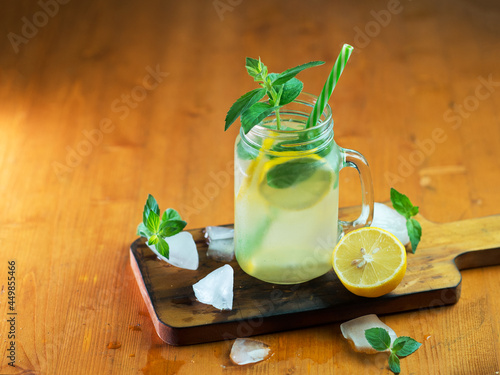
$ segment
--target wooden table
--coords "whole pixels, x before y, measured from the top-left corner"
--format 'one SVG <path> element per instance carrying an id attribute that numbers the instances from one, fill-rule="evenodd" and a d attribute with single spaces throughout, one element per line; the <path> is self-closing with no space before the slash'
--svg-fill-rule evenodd
<path id="1" fill-rule="evenodd" d="M 258 337 L 271 346 L 274 356 L 259 364 L 242 368 L 229 362 L 230 341 L 184 347 L 167 346 L 157 337 L 129 264 L 129 252 L 148 192 L 157 197 L 161 208 L 174 207 L 188 220 L 188 229 L 233 222 L 232 158 L 237 126 L 223 133 L 224 113 L 238 96 L 255 87 L 244 68 L 245 56 L 259 57 L 275 72 L 312 60 L 326 60 L 326 66 L 301 73 L 306 91 L 318 94 L 343 43 L 351 43 L 356 49 L 333 96 L 336 143 L 362 152 L 371 163 L 376 201 L 387 201 L 391 185 L 410 196 L 429 220 L 446 222 L 500 213 L 500 4 L 494 0 L 334 2 L 217 0 L 211 1 L 95 1 L 43 0 L 39 2 L 11 2 L 2 5 L 0 55 L 0 286 L 0 374 L 175 374 L 236 373 L 307 374 L 389 374 L 384 355 L 369 356 L 352 352 L 336 324 Z M 500 369 L 500 266 L 463 271 L 462 297 L 456 305 L 381 317 L 400 335 L 408 335 L 424 343 L 421 349 L 402 361 L 402 374 L 497 374 Z M 8 261 L 15 261 L 15 368 L 8 366 L 9 341 Z M 341 206 L 358 205 L 359 189 L 355 170 L 341 173 Z"/>

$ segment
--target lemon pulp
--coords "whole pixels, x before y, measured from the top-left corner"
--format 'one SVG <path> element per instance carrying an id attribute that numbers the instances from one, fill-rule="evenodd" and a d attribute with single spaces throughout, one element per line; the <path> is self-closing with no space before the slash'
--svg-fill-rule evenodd
<path id="1" fill-rule="evenodd" d="M 367 297 L 377 297 L 390 292 L 396 288 L 404 277 L 407 263 L 405 246 L 393 235 L 383 229 L 372 227 L 366 227 L 351 232 L 342 238 L 336 246 L 333 255 L 333 267 L 342 284 L 354 294 Z"/>

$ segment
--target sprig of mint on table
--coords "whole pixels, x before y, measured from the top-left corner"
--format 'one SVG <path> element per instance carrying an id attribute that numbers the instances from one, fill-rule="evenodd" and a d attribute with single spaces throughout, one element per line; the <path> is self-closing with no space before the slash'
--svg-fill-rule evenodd
<path id="1" fill-rule="evenodd" d="M 390 194 L 393 207 L 397 212 L 406 218 L 406 225 L 411 244 L 413 254 L 416 250 L 421 238 L 422 233 L 422 229 L 420 224 L 413 216 L 417 215 L 419 211 L 419 207 L 413 205 L 407 196 L 399 192 L 393 188 L 391 188 L 391 192 Z"/>
<path id="2" fill-rule="evenodd" d="M 225 120 L 225 130 L 227 130 L 236 119 L 241 116 L 241 123 L 245 134 L 274 111 L 276 114 L 276 124 L 277 130 L 280 130 L 281 123 L 280 122 L 279 109 L 283 106 L 293 101 L 302 91 L 303 87 L 303 83 L 295 77 L 298 73 L 308 68 L 324 64 L 324 61 L 314 61 L 288 69 L 281 73 L 268 73 L 268 68 L 259 60 L 247 57 L 246 60 L 246 68 L 248 73 L 261 87 L 253 90 L 243 95 L 232 105 L 227 114 Z M 267 94 L 269 98 L 268 102 L 260 102 Z"/>
<path id="3" fill-rule="evenodd" d="M 143 222 L 138 225 L 137 234 L 141 236 L 146 237 L 148 241 L 147 245 L 154 245 L 160 254 L 168 259 L 169 259 L 169 246 L 165 239 L 166 237 L 170 237 L 182 231 L 187 224 L 186 222 L 182 220 L 178 212 L 170 208 L 166 210 L 160 220 L 160 210 L 156 200 L 151 194 L 149 194 L 143 212 Z"/>
<path id="4" fill-rule="evenodd" d="M 365 337 L 371 346 L 378 351 L 383 351 L 390 349 L 391 352 L 389 358 L 389 366 L 392 372 L 396 373 L 400 373 L 400 358 L 408 356 L 417 350 L 422 344 L 411 338 L 406 336 L 398 337 L 391 346 L 391 339 L 388 331 L 383 328 L 378 327 L 365 330 Z"/>

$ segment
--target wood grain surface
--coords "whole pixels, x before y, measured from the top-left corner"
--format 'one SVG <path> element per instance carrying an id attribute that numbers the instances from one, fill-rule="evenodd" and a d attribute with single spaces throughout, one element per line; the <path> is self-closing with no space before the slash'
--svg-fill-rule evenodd
<path id="1" fill-rule="evenodd" d="M 244 71 L 245 56 L 260 57 L 275 72 L 312 60 L 324 60 L 328 64 L 299 74 L 307 92 L 319 93 L 342 44 L 351 43 L 356 49 L 332 97 L 337 144 L 363 152 L 371 166 L 376 201 L 387 201 L 391 185 L 409 196 L 429 221 L 448 222 L 500 214 L 500 4 L 493 0 L 356 1 L 352 2 L 282 0 L 128 1 L 21 0 L 1 3 L 0 21 L 0 374 L 269 374 L 390 374 L 385 354 L 371 356 L 354 353 L 341 335 L 338 323 L 257 337 L 272 347 L 273 357 L 257 365 L 240 367 L 231 364 L 228 355 L 233 341 L 182 347 L 167 346 L 157 335 L 129 264 L 129 250 L 148 192 L 156 197 L 162 209 L 177 208 L 192 228 L 233 222 L 233 144 L 238 127 L 222 132 L 226 111 L 237 97 L 256 86 Z M 381 316 L 400 335 L 409 335 L 424 344 L 416 353 L 402 360 L 402 374 L 497 374 L 500 370 L 500 267 L 496 266 L 463 271 L 461 298 L 457 304 L 419 311 Z M 8 261 L 15 261 L 15 368 L 9 366 Z M 341 173 L 341 206 L 359 205 L 359 183 L 354 170 Z"/>

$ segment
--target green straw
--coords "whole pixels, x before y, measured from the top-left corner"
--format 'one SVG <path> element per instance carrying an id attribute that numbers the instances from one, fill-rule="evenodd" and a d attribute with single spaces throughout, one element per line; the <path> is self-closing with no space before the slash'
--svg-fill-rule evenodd
<path id="1" fill-rule="evenodd" d="M 332 94 L 335 87 L 351 54 L 353 50 L 352 45 L 344 44 L 339 55 L 327 80 L 324 86 L 320 95 L 317 100 L 313 109 L 308 119 L 307 123 L 306 128 L 316 125 L 318 121 L 320 116 L 324 110 L 329 99 Z"/>

